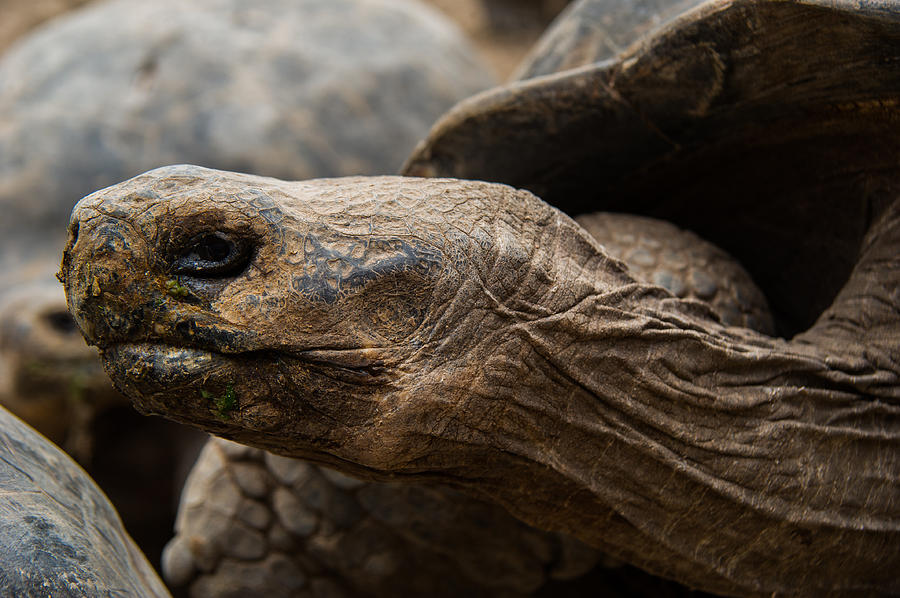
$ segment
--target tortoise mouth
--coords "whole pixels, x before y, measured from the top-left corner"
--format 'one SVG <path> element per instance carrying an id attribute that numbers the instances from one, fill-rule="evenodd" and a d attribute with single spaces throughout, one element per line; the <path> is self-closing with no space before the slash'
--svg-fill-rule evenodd
<path id="1" fill-rule="evenodd" d="M 116 379 L 121 379 L 131 384 L 135 384 L 140 390 L 156 392 L 172 387 L 181 386 L 223 372 L 234 358 L 223 353 L 199 348 L 179 346 L 162 343 L 117 343 L 104 348 L 101 353 L 105 369 Z"/>
<path id="2" fill-rule="evenodd" d="M 100 351 L 104 367 L 111 377 L 143 395 L 175 392 L 180 388 L 193 387 L 211 380 L 234 380 L 236 373 L 252 362 L 258 363 L 283 364 L 287 362 L 299 362 L 330 378 L 353 384 L 377 385 L 389 382 L 392 360 L 384 348 L 312 348 L 299 350 L 283 348 L 231 351 L 221 351 L 161 342 L 117 342 Z"/>

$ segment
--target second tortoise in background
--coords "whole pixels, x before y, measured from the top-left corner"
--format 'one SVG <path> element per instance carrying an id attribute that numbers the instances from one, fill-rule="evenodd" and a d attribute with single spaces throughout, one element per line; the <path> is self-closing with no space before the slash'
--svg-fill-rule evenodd
<path id="1" fill-rule="evenodd" d="M 0 64 L 0 196 L 5 228 L 13 231 L 30 223 L 63 223 L 75 199 L 95 189 L 161 165 L 189 161 L 205 165 L 295 179 L 356 174 L 393 174 L 434 119 L 457 101 L 489 86 L 493 81 L 457 29 L 433 10 L 406 0 L 265 0 L 204 0 L 196 2 L 115 0 L 88 6 L 38 30 L 7 53 Z M 40 248 L 29 247 L 12 255 L 26 258 Z M 60 241 L 48 250 L 56 254 Z"/>

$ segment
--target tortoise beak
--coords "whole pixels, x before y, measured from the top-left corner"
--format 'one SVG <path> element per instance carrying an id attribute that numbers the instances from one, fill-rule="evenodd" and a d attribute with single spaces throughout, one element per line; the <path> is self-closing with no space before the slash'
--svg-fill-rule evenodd
<path id="1" fill-rule="evenodd" d="M 147 271 L 139 243 L 134 239 L 134 235 L 121 220 L 99 214 L 88 206 L 75 209 L 69 228 L 69 239 L 65 250 L 59 277 L 64 283 L 69 311 L 88 343 L 103 347 L 111 342 L 133 338 L 139 331 L 146 307 L 142 302 L 131 303 L 143 294 L 138 287 L 144 283 L 145 277 L 125 278 L 119 275 L 123 261 L 129 270 L 141 268 Z"/>

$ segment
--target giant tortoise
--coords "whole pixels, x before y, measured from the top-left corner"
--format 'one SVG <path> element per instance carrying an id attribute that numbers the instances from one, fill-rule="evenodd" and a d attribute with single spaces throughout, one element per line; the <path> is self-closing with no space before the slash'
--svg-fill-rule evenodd
<path id="1" fill-rule="evenodd" d="M 86 339 L 100 347 L 105 366 L 117 385 L 145 412 L 161 413 L 246 444 L 330 465 L 353 475 L 378 479 L 441 482 L 498 503 L 533 526 L 565 532 L 647 570 L 707 590 L 730 595 L 898 593 L 900 437 L 900 204 L 896 197 L 900 16 L 889 2 L 713 0 L 696 7 L 613 59 L 526 81 L 466 100 L 441 119 L 407 164 L 406 174 L 498 181 L 380 177 L 293 182 L 184 166 L 156 170 L 88 196 L 74 210 L 61 272 L 71 310 Z M 606 208 L 667 217 L 728 249 L 758 281 L 774 313 L 779 336 L 729 324 L 707 305 L 638 279 L 560 209 L 574 215 Z"/>
<path id="2" fill-rule="evenodd" d="M 538 591 L 550 596 L 562 591 L 578 592 L 600 583 L 608 595 L 626 595 L 625 585 L 638 594 L 679 595 L 682 589 L 643 577 L 630 568 L 595 569 L 591 576 L 570 583 L 565 589 L 553 579 L 575 577 L 597 558 L 578 544 L 553 535 L 522 544 L 520 529 L 508 529 L 502 514 L 472 503 L 445 489 L 430 488 L 426 494 L 413 494 L 401 485 L 360 484 L 347 489 L 331 485 L 329 475 L 318 475 L 315 468 L 300 461 L 279 460 L 274 470 L 269 456 L 262 460 L 258 452 L 234 450 L 231 445 L 210 443 L 199 459 L 182 498 L 175 535 L 163 555 L 163 572 L 171 587 L 189 586 L 193 595 L 218 598 L 245 594 L 290 595 L 290 584 L 266 571 L 288 557 L 296 568 L 309 571 L 312 556 L 327 569 L 340 572 L 339 579 L 329 580 L 365 594 L 391 596 L 411 593 L 457 593 Z M 727 322 L 772 332 L 772 322 L 760 294 L 744 272 L 733 266 L 725 255 L 665 222 L 608 214 L 590 214 L 578 220 L 613 256 L 623 259 L 638 278 L 663 284 L 676 294 L 708 301 Z M 612 0 L 590 0 L 574 4 L 551 28 L 519 70 L 528 77 L 605 58 L 617 48 L 610 34 L 619 42 L 630 36 L 636 39 L 650 27 L 670 18 L 686 6 L 686 1 L 652 0 L 625 3 Z M 293 518 L 284 511 L 283 505 L 304 505 L 299 532 L 291 525 L 281 526 L 277 521 Z M 246 522 L 240 503 L 252 501 L 254 517 L 271 523 L 262 530 Z M 455 523 L 447 529 L 444 504 L 452 504 Z M 465 564 L 453 574 L 441 573 L 448 561 Z M 483 549 L 459 550 L 461 532 L 469 543 Z M 352 504 L 356 517 L 347 522 L 345 504 Z M 372 558 L 382 563 L 379 567 L 366 566 Z M 546 546 L 566 546 L 562 554 Z M 537 552 L 521 551 L 526 547 L 543 547 Z M 259 478 L 270 481 L 261 492 Z M 383 539 L 372 540 L 374 528 Z M 258 480 L 250 487 L 243 479 Z M 287 532 L 292 542 L 280 540 Z M 539 554 L 554 555 L 549 562 Z M 446 556 L 434 558 L 434 550 Z"/>

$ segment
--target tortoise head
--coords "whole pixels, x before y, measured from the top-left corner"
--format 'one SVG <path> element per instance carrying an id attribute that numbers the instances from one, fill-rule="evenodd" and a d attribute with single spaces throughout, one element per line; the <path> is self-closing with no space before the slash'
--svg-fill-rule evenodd
<path id="1" fill-rule="evenodd" d="M 62 269 L 69 307 L 87 340 L 100 348 L 105 367 L 119 388 L 144 412 L 159 413 L 247 443 L 313 458 L 326 448 L 337 458 L 378 470 L 402 470 L 431 450 L 420 434 L 434 426 L 446 427 L 478 392 L 479 368 L 496 356 L 503 321 L 541 316 L 553 294 L 554 270 L 564 267 L 538 249 L 548 241 L 522 232 L 521 222 L 540 222 L 529 229 L 573 245 L 595 246 L 570 220 L 525 192 L 487 183 L 391 177 L 320 180 L 294 183 L 185 166 L 158 169 L 84 198 L 74 209 Z M 576 275 L 561 301 L 571 301 L 578 284 Z"/>

